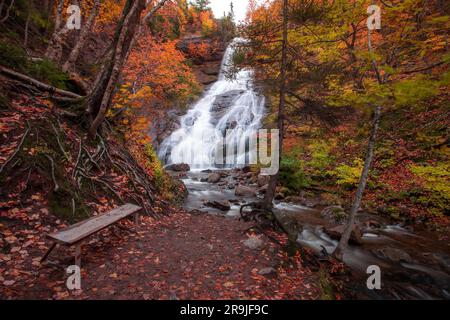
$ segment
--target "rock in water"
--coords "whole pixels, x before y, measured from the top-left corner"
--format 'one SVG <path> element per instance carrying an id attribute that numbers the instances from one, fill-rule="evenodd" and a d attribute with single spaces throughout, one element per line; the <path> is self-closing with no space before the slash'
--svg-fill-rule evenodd
<path id="1" fill-rule="evenodd" d="M 259 175 L 258 178 L 257 182 L 258 186 L 258 187 L 262 187 L 269 184 L 270 180 L 270 176 L 264 175 Z"/>
<path id="2" fill-rule="evenodd" d="M 208 177 L 208 183 L 218 183 L 221 179 L 221 175 L 217 173 L 211 173 Z"/>
<path id="3" fill-rule="evenodd" d="M 378 257 L 384 258 L 397 263 L 403 261 L 408 263 L 412 263 L 412 259 L 410 255 L 404 251 L 403 251 L 399 249 L 390 247 L 386 247 L 386 248 L 379 249 L 374 252 Z"/>
<path id="4" fill-rule="evenodd" d="M 173 164 L 166 167 L 165 169 L 169 171 L 180 172 L 186 172 L 190 171 L 190 166 L 188 164 L 182 163 L 180 164 Z"/>
<path id="5" fill-rule="evenodd" d="M 209 207 L 218 209 L 222 211 L 228 211 L 231 209 L 231 205 L 229 201 L 220 201 L 216 200 L 214 201 L 210 201 L 205 203 L 205 205 Z"/>
<path id="6" fill-rule="evenodd" d="M 255 190 L 249 187 L 238 185 L 235 190 L 235 194 L 236 196 L 249 197 L 256 197 L 257 194 Z"/>
<path id="7" fill-rule="evenodd" d="M 333 228 L 326 228 L 325 231 L 331 238 L 336 240 L 340 240 L 343 234 L 345 229 L 345 225 L 341 225 Z M 353 244 L 360 245 L 362 244 L 362 235 L 361 230 L 356 225 L 351 232 L 350 240 Z"/>
<path id="8" fill-rule="evenodd" d="M 344 223 L 348 217 L 346 213 L 342 207 L 340 206 L 329 206 L 322 210 L 321 215 L 322 218 L 335 222 L 340 223 Z"/>

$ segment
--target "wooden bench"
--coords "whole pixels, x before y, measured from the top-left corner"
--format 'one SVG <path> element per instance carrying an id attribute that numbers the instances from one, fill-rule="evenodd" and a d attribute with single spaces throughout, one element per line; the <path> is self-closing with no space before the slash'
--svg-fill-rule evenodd
<path id="1" fill-rule="evenodd" d="M 47 237 L 53 241 L 51 246 L 41 260 L 41 263 L 45 261 L 58 244 L 66 246 L 76 246 L 75 251 L 75 264 L 81 268 L 81 244 L 83 240 L 96 233 L 132 215 L 134 215 L 135 224 L 138 225 L 139 221 L 139 212 L 142 208 L 132 204 L 127 204 L 111 211 L 88 219 L 73 225 L 56 233 L 47 235 Z"/>

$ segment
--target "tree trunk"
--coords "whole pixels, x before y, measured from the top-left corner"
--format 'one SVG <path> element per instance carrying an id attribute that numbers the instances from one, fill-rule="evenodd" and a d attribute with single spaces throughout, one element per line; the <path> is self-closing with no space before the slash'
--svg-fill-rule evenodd
<path id="1" fill-rule="evenodd" d="M 31 9 L 29 9 L 25 26 L 24 37 L 24 41 L 23 45 L 26 51 L 28 45 L 29 27 L 31 16 Z"/>
<path id="2" fill-rule="evenodd" d="M 67 60 L 63 66 L 63 70 L 67 72 L 73 69 L 75 65 L 81 50 L 83 48 L 95 22 L 96 17 L 98 13 L 100 5 L 101 0 L 95 0 L 90 14 L 88 19 L 82 30 L 78 40 L 75 46 L 72 50 Z"/>
<path id="3" fill-rule="evenodd" d="M 55 26 L 54 31 L 50 39 L 45 56 L 45 57 L 49 59 L 57 62 L 60 60 L 62 53 L 62 41 L 64 34 L 69 30 L 63 24 L 63 19 L 64 0 L 59 0 L 55 20 Z"/>
<path id="4" fill-rule="evenodd" d="M 371 167 L 373 159 L 377 133 L 381 114 L 381 106 L 377 106 L 375 110 L 373 122 L 370 136 L 367 151 L 367 153 L 363 170 L 353 204 L 350 213 L 348 222 L 343 234 L 337 247 L 333 254 L 334 257 L 342 261 L 344 253 L 348 246 L 348 242 L 350 238 L 354 225 L 355 218 L 361 204 L 363 195 L 367 182 L 369 171 Z M 380 85 L 383 83 L 376 61 L 373 59 L 371 61 L 377 80 Z M 371 31 L 369 28 L 368 33 L 368 47 L 369 53 L 372 53 L 372 44 Z"/>
<path id="5" fill-rule="evenodd" d="M 283 0 L 283 20 L 282 43 L 282 51 L 281 66 L 279 99 L 278 116 L 278 127 L 280 136 L 279 139 L 280 146 L 279 147 L 279 155 L 280 159 L 279 163 L 281 163 L 281 159 L 284 133 L 284 112 L 286 101 L 286 84 L 287 62 L 288 38 L 288 0 Z M 273 201 L 275 194 L 278 181 L 278 177 L 279 173 L 271 176 L 268 189 L 265 195 L 264 202 L 265 207 L 269 209 L 273 208 Z"/>
<path id="6" fill-rule="evenodd" d="M 140 23 L 140 16 L 145 7 L 145 0 L 127 0 L 121 20 L 115 38 L 113 46 L 113 50 L 111 58 L 98 81 L 88 100 L 88 108 L 94 120 L 89 130 L 89 136 L 91 139 L 95 137 L 98 129 L 102 123 L 108 110 L 114 95 L 115 87 L 119 79 L 121 71 L 132 45 L 134 36 Z"/>
<path id="7" fill-rule="evenodd" d="M 14 4 L 15 0 L 11 0 L 10 5 L 7 7 L 6 12 L 4 17 L 0 19 L 0 23 L 3 23 L 9 18 L 10 12 Z M 2 1 L 1 7 L 3 7 L 4 3 Z M 1 11 L 0 9 L 0 13 L 1 15 Z"/>
<path id="8" fill-rule="evenodd" d="M 338 246 L 333 254 L 336 259 L 342 260 L 344 252 L 345 252 L 348 246 L 348 242 L 350 238 L 352 232 L 357 211 L 359 210 L 363 195 L 367 182 L 368 177 L 371 166 L 373 161 L 374 151 L 379 124 L 381 112 L 381 107 L 377 106 L 375 110 L 371 133 L 369 140 L 367 153 L 363 170 L 359 183 L 355 198 L 349 215 L 349 219 L 347 225 L 341 238 Z"/>

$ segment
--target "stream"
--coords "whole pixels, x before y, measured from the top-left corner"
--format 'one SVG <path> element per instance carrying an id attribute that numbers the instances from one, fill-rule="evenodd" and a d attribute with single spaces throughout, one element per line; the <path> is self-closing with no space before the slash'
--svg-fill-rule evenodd
<path id="1" fill-rule="evenodd" d="M 190 165 L 191 171 L 186 173 L 172 172 L 175 176 L 183 180 L 189 191 L 189 195 L 184 205 L 186 210 L 223 215 L 230 219 L 238 219 L 240 206 L 263 197 L 263 192 L 259 177 L 242 169 L 243 165 L 217 165 L 214 157 L 222 146 L 224 133 L 228 131 L 235 143 L 245 144 L 251 132 L 261 127 L 265 112 L 265 99 L 255 88 L 253 81 L 253 72 L 249 70 L 241 71 L 234 80 L 227 79 L 225 75 L 234 50 L 232 43 L 226 51 L 219 80 L 206 90 L 203 96 L 180 120 L 181 127 L 163 141 L 158 153 L 161 159 L 168 165 L 185 163 Z M 447 237 L 440 239 L 437 234 L 426 230 L 419 226 L 411 227 L 393 224 L 384 217 L 359 211 L 357 221 L 362 236 L 358 244 L 351 244 L 344 257 L 344 262 L 352 269 L 352 289 L 357 299 L 450 299 L 450 245 Z M 329 230 L 339 226 L 337 222 L 322 214 L 324 207 L 317 203 L 280 200 L 275 202 L 275 214 L 296 224 L 298 232 L 297 242 L 302 246 L 310 249 L 318 256 L 331 254 L 337 246 L 337 239 L 330 236 Z M 369 290 L 365 284 L 369 275 L 365 272 L 370 265 L 380 266 L 382 286 L 381 290 Z M 240 153 L 236 150 L 236 163 L 244 163 L 248 156 L 246 151 Z M 246 195 L 236 195 L 236 189 L 243 185 L 247 190 L 255 190 Z M 211 200 L 230 207 L 224 210 L 210 205 Z"/>

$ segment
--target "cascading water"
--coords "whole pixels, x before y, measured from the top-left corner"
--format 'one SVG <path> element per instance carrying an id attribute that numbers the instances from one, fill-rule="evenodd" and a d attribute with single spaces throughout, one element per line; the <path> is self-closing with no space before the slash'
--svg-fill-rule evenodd
<path id="1" fill-rule="evenodd" d="M 191 168 L 200 169 L 216 168 L 218 163 L 216 156 L 218 148 L 223 148 L 222 142 L 226 133 L 228 141 L 233 141 L 237 145 L 246 145 L 249 138 L 260 126 L 264 115 L 265 99 L 255 91 L 252 70 L 241 70 L 232 81 L 226 77 L 236 45 L 242 39 L 236 39 L 230 44 L 225 53 L 219 78 L 196 104 L 181 119 L 181 128 L 171 134 L 168 138 L 164 140 L 159 151 L 159 155 L 167 164 L 184 163 L 190 164 Z M 235 164 L 241 164 L 245 163 L 246 152 L 237 151 Z"/>

